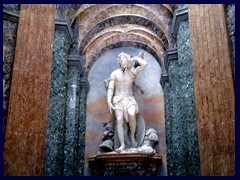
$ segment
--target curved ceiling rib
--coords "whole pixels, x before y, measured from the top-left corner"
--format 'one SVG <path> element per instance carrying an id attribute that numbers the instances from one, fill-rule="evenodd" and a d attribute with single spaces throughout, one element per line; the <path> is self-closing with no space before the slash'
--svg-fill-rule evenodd
<path id="1" fill-rule="evenodd" d="M 116 44 L 121 44 L 118 42 L 132 42 L 128 44 L 130 46 L 138 44 L 142 49 L 141 45 L 154 55 L 163 69 L 164 71 L 164 51 L 170 46 L 169 29 L 168 24 L 172 16 L 171 6 L 164 4 L 106 4 L 85 4 L 80 7 L 73 19 L 78 18 L 79 32 L 78 42 L 79 48 L 79 53 L 85 58 L 85 73 L 89 69 L 94 61 L 97 54 L 101 54 L 106 47 L 116 48 Z M 109 48 L 104 50 L 110 50 Z M 112 44 L 113 46 L 108 46 Z"/>
<path id="2" fill-rule="evenodd" d="M 169 9 L 167 8 L 161 4 L 136 4 L 136 6 L 139 6 L 146 9 L 147 10 L 151 12 L 162 21 L 164 22 L 164 21 L 169 19 L 172 15 L 171 11 L 167 10 Z"/>
<path id="3" fill-rule="evenodd" d="M 103 54 L 112 49 L 122 47 L 133 47 L 143 49 L 153 55 L 158 62 L 162 62 L 161 61 L 155 50 L 150 47 L 146 44 L 142 42 L 136 41 L 129 41 L 123 40 L 125 41 L 119 41 L 112 43 L 114 44 L 109 44 L 106 46 L 102 47 L 101 51 L 98 51 L 93 57 L 93 61 L 94 61 L 98 58 Z M 162 64 L 159 65 L 162 67 Z"/>
<path id="4" fill-rule="evenodd" d="M 168 4 L 160 4 L 165 7 L 172 13 L 173 13 L 171 6 Z"/>
<path id="5" fill-rule="evenodd" d="M 73 18 L 71 23 L 73 23 L 73 22 L 77 17 L 82 15 L 83 12 L 93 7 L 93 6 L 100 5 L 98 4 L 82 4 L 81 6 L 75 14 L 75 16 Z M 172 10 L 171 6 L 168 4 L 135 4 L 138 5 L 142 5 L 147 6 L 151 5 L 155 6 L 157 5 L 162 6 L 169 10 L 171 13 L 171 14 L 173 13 Z M 120 4 L 116 4 L 114 5 L 119 5 Z M 107 5 L 106 3 L 105 5 Z M 110 3 L 109 5 L 111 5 Z M 111 4 L 113 5 L 115 4 Z"/>
<path id="6" fill-rule="evenodd" d="M 163 10 L 166 9 L 164 6 L 154 7 L 157 5 L 133 5 L 129 4 L 119 5 L 107 4 L 109 5 L 91 5 L 81 6 L 81 7 L 78 12 L 77 11 L 76 17 L 79 17 L 79 29 L 80 27 L 79 36 L 79 43 L 81 43 L 84 37 L 88 32 L 91 29 L 97 24 L 106 19 L 116 15 L 134 15 L 139 16 L 139 15 L 146 18 L 150 20 L 160 27 L 166 36 L 169 42 L 168 28 L 168 24 L 169 23 L 164 20 L 166 19 L 164 13 L 160 14 L 158 8 L 163 8 Z M 170 14 L 170 12 L 167 13 Z"/>
<path id="7" fill-rule="evenodd" d="M 150 31 L 155 34 L 156 38 L 158 38 L 162 41 L 165 48 L 166 50 L 169 46 L 168 47 L 168 42 L 165 35 L 159 27 L 155 24 L 149 20 L 139 16 L 114 16 L 112 17 L 107 19 L 101 22 L 91 29 L 86 35 L 79 46 L 79 53 L 81 54 L 84 48 L 95 35 L 102 31 L 106 28 L 111 27 L 122 24 L 126 24 L 130 25 L 134 24 L 145 28 L 148 30 L 146 31 Z M 152 30 L 154 29 L 155 31 Z"/>
<path id="8" fill-rule="evenodd" d="M 86 60 L 85 67 L 88 67 L 91 63 L 93 57 L 97 52 L 101 51 L 101 49 L 109 44 L 113 44 L 120 41 L 136 41 L 146 44 L 156 52 L 159 58 L 157 59 L 161 59 L 161 60 L 160 64 L 164 64 L 163 60 L 164 56 L 164 50 L 163 46 L 155 46 L 152 44 L 157 44 L 152 40 L 154 39 L 149 38 L 149 37 L 134 33 L 123 33 L 115 32 L 113 33 L 108 33 L 107 35 L 98 37 L 96 40 L 96 42 L 91 45 L 86 52 Z M 162 68 L 164 69 L 164 65 Z"/>
<path id="9" fill-rule="evenodd" d="M 160 59 L 155 50 L 154 50 L 146 44 L 145 43 L 131 40 L 129 41 L 124 40 L 122 41 L 118 41 L 112 44 L 108 44 L 107 46 L 102 46 L 102 49 L 99 51 L 94 55 L 93 55 L 91 63 L 89 66 L 84 68 L 84 76 L 87 76 L 90 69 L 92 65 L 98 58 L 102 56 L 102 54 L 103 54 L 112 49 L 122 47 L 133 47 L 143 49 L 151 54 L 159 63 L 162 68 L 164 67 Z M 83 58 L 84 56 L 84 60 L 85 59 L 85 55 L 84 54 Z"/>
<path id="10" fill-rule="evenodd" d="M 101 31 L 92 38 L 84 48 L 82 52 L 81 53 L 87 52 L 90 45 L 91 46 L 92 44 L 96 44 L 96 41 L 100 38 L 98 37 L 107 36 L 113 33 L 133 33 L 140 36 L 145 36 L 152 40 L 152 45 L 158 47 L 156 46 L 161 46 L 161 48 L 165 48 L 164 45 L 164 44 L 160 38 L 155 33 L 151 31 L 147 28 L 139 25 L 133 24 L 120 24 L 122 25 L 118 25 L 107 28 L 102 31 Z"/>

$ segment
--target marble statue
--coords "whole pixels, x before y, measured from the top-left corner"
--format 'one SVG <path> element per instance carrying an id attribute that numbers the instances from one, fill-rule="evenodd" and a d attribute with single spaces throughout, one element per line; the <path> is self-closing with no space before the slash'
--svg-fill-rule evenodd
<path id="1" fill-rule="evenodd" d="M 133 95 L 133 84 L 135 79 L 137 75 L 143 71 L 147 67 L 147 62 L 143 59 L 138 56 L 132 58 L 126 53 L 123 52 L 118 55 L 117 61 L 121 67 L 111 73 L 110 78 L 108 83 L 107 100 L 110 113 L 114 112 L 116 120 L 117 127 L 116 129 L 120 144 L 120 147 L 115 150 L 117 152 L 121 152 L 126 149 L 125 141 L 124 136 L 124 121 L 128 123 L 130 130 L 130 138 L 133 148 L 138 146 L 135 135 L 136 131 L 137 122 L 136 121 L 136 115 L 138 112 L 138 105 Z M 132 66 L 133 62 L 137 62 L 138 66 Z"/>
<path id="2" fill-rule="evenodd" d="M 155 154 L 156 152 L 153 148 L 154 144 L 159 141 L 158 140 L 157 132 L 153 128 L 145 127 L 145 121 L 143 117 L 138 113 L 138 105 L 133 95 L 133 90 L 140 91 L 143 95 L 144 91 L 134 83 L 136 76 L 146 68 L 147 62 L 143 58 L 143 52 L 138 56 L 132 58 L 126 53 L 123 52 L 118 55 L 117 60 L 120 66 L 120 68 L 112 72 L 109 78 L 103 81 L 107 91 L 107 100 L 110 113 L 114 113 L 115 117 L 115 120 L 102 123 L 104 128 L 105 126 L 105 130 L 102 136 L 102 142 L 99 146 L 98 154 L 111 152 L 115 150 L 117 153 L 122 152 L 139 152 L 149 154 Z"/>

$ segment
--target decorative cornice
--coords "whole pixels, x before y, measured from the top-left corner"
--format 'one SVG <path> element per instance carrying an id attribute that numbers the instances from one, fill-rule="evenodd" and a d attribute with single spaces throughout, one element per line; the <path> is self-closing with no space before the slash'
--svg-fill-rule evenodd
<path id="1" fill-rule="evenodd" d="M 81 59 L 82 58 L 78 55 L 69 55 L 68 58 L 68 66 L 76 66 L 78 68 L 80 75 L 82 73 L 83 69 L 83 65 Z"/>
<path id="2" fill-rule="evenodd" d="M 169 48 L 171 49 L 167 49 L 164 56 L 164 62 L 166 70 L 168 71 L 169 64 L 170 60 L 177 60 L 178 58 L 178 52 L 177 48 Z"/>
<path id="3" fill-rule="evenodd" d="M 188 18 L 188 8 L 186 7 L 184 8 L 182 8 L 175 11 L 174 14 L 172 26 L 172 29 L 171 30 L 173 39 L 176 39 L 177 38 L 177 34 L 179 26 L 180 21 L 187 20 Z"/>
<path id="4" fill-rule="evenodd" d="M 167 49 L 164 56 L 164 62 L 166 70 L 165 72 L 162 72 L 161 76 L 160 83 L 162 87 L 163 89 L 165 84 L 165 83 L 169 81 L 169 77 L 168 70 L 170 60 L 177 60 L 178 58 L 178 53 L 177 48 L 170 48 L 172 49 Z"/>
<path id="5" fill-rule="evenodd" d="M 68 38 L 71 43 L 73 39 L 73 34 L 69 20 L 63 19 L 55 19 L 55 30 L 58 30 L 65 31 L 65 33 Z"/>
<path id="6" fill-rule="evenodd" d="M 3 19 L 7 21 L 12 21 L 10 22 L 18 23 L 19 19 L 19 13 L 17 12 L 12 12 L 5 10 L 3 10 Z"/>
<path id="7" fill-rule="evenodd" d="M 132 152 L 128 153 L 105 153 L 97 155 L 92 156 L 87 158 L 87 161 L 90 163 L 99 163 L 99 162 L 104 164 L 109 163 L 122 163 L 135 162 L 139 162 L 145 164 L 151 163 L 159 165 L 163 164 L 162 163 L 162 156 L 158 154 L 151 155 L 143 153 L 139 153 Z"/>
<path id="8" fill-rule="evenodd" d="M 89 82 L 87 78 L 88 77 L 81 77 L 80 82 L 80 86 L 84 86 L 86 90 L 86 94 L 87 94 L 90 88 Z"/>
<path id="9" fill-rule="evenodd" d="M 165 83 L 169 81 L 168 69 L 169 67 L 170 60 L 177 60 L 178 58 L 178 52 L 177 48 L 170 48 L 172 49 L 167 49 L 164 56 L 164 62 L 166 70 L 166 72 L 162 72 L 160 82 L 161 86 L 164 87 Z M 174 14 L 172 26 L 171 30 L 172 34 L 172 37 L 175 42 L 176 40 L 179 27 L 180 21 L 188 20 L 188 7 L 184 7 L 186 8 L 182 8 L 175 11 Z"/>
<path id="10" fill-rule="evenodd" d="M 165 83 L 169 81 L 169 74 L 166 72 L 162 72 L 161 75 L 160 83 L 162 87 L 163 89 L 165 85 Z"/>

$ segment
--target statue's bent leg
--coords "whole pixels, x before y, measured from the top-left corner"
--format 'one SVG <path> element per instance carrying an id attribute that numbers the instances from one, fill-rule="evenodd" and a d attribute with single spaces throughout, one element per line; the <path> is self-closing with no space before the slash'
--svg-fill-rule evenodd
<path id="1" fill-rule="evenodd" d="M 136 110 L 135 105 L 131 105 L 128 109 L 129 120 L 130 132 L 130 138 L 132 142 L 132 146 L 135 147 L 137 147 L 137 142 L 135 137 L 136 129 Z"/>
<path id="2" fill-rule="evenodd" d="M 120 110 L 116 109 L 115 112 L 117 127 L 117 131 L 120 144 L 120 147 L 115 150 L 116 152 L 120 152 L 124 150 L 125 150 L 124 134 L 123 123 L 123 112 Z"/>

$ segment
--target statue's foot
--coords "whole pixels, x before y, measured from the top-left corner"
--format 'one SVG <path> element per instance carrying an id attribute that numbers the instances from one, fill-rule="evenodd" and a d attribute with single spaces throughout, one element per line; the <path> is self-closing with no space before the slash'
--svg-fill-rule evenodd
<path id="1" fill-rule="evenodd" d="M 132 143 L 132 144 L 134 148 L 137 148 L 137 143 L 134 139 Z"/>
<path id="2" fill-rule="evenodd" d="M 125 145 L 121 146 L 115 150 L 115 151 L 119 153 L 125 150 L 125 146 L 123 146 Z"/>

